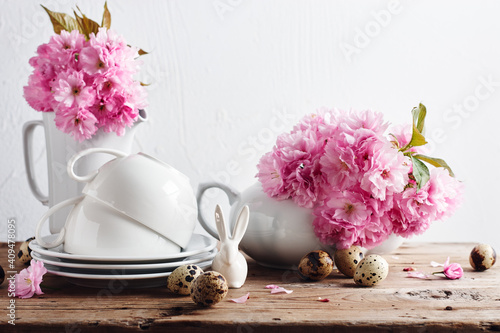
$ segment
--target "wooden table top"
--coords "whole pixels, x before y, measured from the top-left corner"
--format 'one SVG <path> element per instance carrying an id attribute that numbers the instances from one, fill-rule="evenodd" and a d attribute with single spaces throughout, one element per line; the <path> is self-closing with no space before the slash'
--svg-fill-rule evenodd
<path id="1" fill-rule="evenodd" d="M 42 285 L 45 294 L 28 299 L 15 299 L 15 326 L 8 324 L 7 309 L 10 299 L 7 294 L 7 281 L 0 286 L 1 322 L 0 331 L 39 332 L 157 332 L 161 331 L 178 332 L 255 332 L 266 331 L 299 332 L 309 328 L 315 332 L 331 331 L 340 332 L 445 332 L 458 331 L 471 332 L 500 331 L 500 269 L 497 265 L 485 272 L 474 272 L 467 261 L 474 244 L 407 243 L 393 253 L 384 256 L 390 265 L 389 275 L 381 284 L 371 288 L 358 287 L 352 280 L 335 271 L 325 280 L 317 282 L 305 282 L 299 279 L 295 271 L 264 268 L 249 259 L 249 274 L 245 285 L 240 289 L 232 289 L 221 303 L 209 308 L 203 308 L 194 304 L 188 296 L 178 296 L 171 293 L 164 287 L 141 289 L 120 289 L 106 290 L 74 286 L 64 278 L 47 274 Z M 410 266 L 427 273 L 439 270 L 430 266 L 431 261 L 444 262 L 447 256 L 451 256 L 451 262 L 459 262 L 464 269 L 464 276 L 458 280 L 437 279 L 433 280 L 424 280 L 409 278 L 403 268 Z M 275 284 L 294 291 L 290 294 L 270 294 L 270 290 L 263 288 L 269 284 Z M 1 244 L 0 264 L 7 271 L 7 249 L 5 244 Z M 245 304 L 237 304 L 228 300 L 244 295 L 249 292 L 251 296 Z M 328 298 L 330 302 L 319 302 L 318 298 Z M 17 271 L 24 267 L 17 265 Z"/>

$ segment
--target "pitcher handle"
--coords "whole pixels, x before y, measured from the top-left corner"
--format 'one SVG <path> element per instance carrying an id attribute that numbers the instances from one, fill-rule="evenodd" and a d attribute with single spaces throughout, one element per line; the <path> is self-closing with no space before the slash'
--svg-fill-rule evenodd
<path id="1" fill-rule="evenodd" d="M 57 211 L 67 206 L 72 205 L 76 205 L 82 200 L 84 196 L 80 196 L 65 200 L 51 207 L 41 218 L 37 224 L 35 235 L 38 244 L 46 248 L 52 248 L 58 246 L 64 242 L 65 234 L 65 226 L 60 230 L 59 235 L 57 239 L 51 242 L 45 242 L 40 235 L 41 229 L 47 219 L 53 214 Z"/>
<path id="2" fill-rule="evenodd" d="M 231 205 L 240 200 L 240 196 L 239 192 L 229 186 L 222 183 L 214 182 L 206 182 L 208 183 L 203 183 L 199 185 L 197 195 L 197 202 L 198 208 L 202 207 L 201 206 L 201 201 L 204 194 L 208 189 L 214 188 L 218 188 L 224 191 L 228 198 Z M 217 230 L 214 227 L 207 223 L 202 214 L 202 210 L 198 209 L 198 219 L 203 228 L 211 235 L 215 238 L 219 239 Z"/>
<path id="3" fill-rule="evenodd" d="M 81 158 L 87 155 L 94 153 L 105 153 L 113 155 L 117 157 L 123 157 L 128 156 L 127 154 L 118 150 L 106 148 L 91 148 L 84 150 L 77 153 L 68 161 L 67 168 L 68 175 L 73 179 L 80 182 L 89 182 L 94 179 L 97 174 L 98 174 L 98 170 L 94 170 L 94 171 L 87 175 L 83 176 L 76 175 L 74 171 L 74 166 L 77 161 Z"/>
<path id="4" fill-rule="evenodd" d="M 37 181 L 35 177 L 33 156 L 32 152 L 33 140 L 33 135 L 34 131 L 37 126 L 44 126 L 43 121 L 39 120 L 25 122 L 23 129 L 23 152 L 26 172 L 27 174 L 27 178 L 30 189 L 37 200 L 39 200 L 42 204 L 47 206 L 49 204 L 49 200 L 48 195 L 43 194 L 40 189 Z"/>

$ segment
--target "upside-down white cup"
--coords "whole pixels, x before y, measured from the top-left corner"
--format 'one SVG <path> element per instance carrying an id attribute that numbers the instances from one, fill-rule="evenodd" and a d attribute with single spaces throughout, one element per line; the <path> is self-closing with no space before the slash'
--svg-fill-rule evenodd
<path id="1" fill-rule="evenodd" d="M 171 254 L 180 252 L 180 246 L 170 241 L 161 235 L 130 218 L 88 196 L 81 196 L 66 200 L 54 206 L 41 218 L 36 231 L 37 242 L 42 246 L 49 248 L 57 246 L 64 243 L 64 251 L 68 253 L 82 255 L 144 257 L 162 254 Z M 40 231 L 43 224 L 52 214 L 69 205 L 74 205 L 66 220 L 65 225 L 61 230 L 56 240 L 50 243 L 45 242 L 40 235 Z"/>
<path id="2" fill-rule="evenodd" d="M 144 153 L 128 155 L 116 150 L 99 148 L 91 148 L 75 154 L 69 161 L 67 167 L 69 176 L 78 181 L 87 183 L 82 192 L 82 196 L 64 201 L 54 206 L 42 217 L 37 226 L 36 237 L 40 245 L 49 248 L 64 244 L 67 252 L 77 254 L 92 254 L 91 245 L 96 247 L 96 254 L 104 255 L 116 251 L 123 254 L 123 249 L 142 247 L 148 248 L 149 243 L 157 245 L 157 249 L 165 254 L 178 252 L 188 244 L 197 222 L 197 207 L 196 198 L 187 177 L 172 167 Z M 47 218 L 58 210 L 70 205 L 75 205 L 57 239 L 52 242 L 45 242 L 40 234 L 41 227 Z M 117 156 L 97 170 L 85 176 L 75 175 L 74 166 L 80 158 L 95 153 L 104 153 Z M 139 254 L 131 250 L 135 255 Z"/>
<path id="3" fill-rule="evenodd" d="M 162 161 L 143 153 L 127 155 L 119 151 L 108 149 L 92 148 L 77 153 L 69 160 L 67 169 L 70 177 L 78 181 L 87 183 L 82 192 L 84 195 L 92 197 L 97 201 L 114 209 L 153 230 L 181 247 L 185 247 L 189 242 L 197 222 L 197 202 L 188 177 Z M 74 171 L 74 165 L 80 158 L 95 153 L 108 153 L 118 157 L 103 165 L 99 170 L 85 176 L 77 176 Z"/>

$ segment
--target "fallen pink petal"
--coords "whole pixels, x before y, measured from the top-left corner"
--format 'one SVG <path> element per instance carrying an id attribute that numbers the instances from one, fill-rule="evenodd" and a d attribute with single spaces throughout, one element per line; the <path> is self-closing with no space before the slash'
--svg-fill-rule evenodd
<path id="1" fill-rule="evenodd" d="M 284 292 L 288 294 L 292 293 L 294 291 L 292 290 L 288 290 L 277 285 L 274 285 L 270 284 L 272 285 L 268 285 L 264 288 L 269 289 L 271 289 L 271 294 L 280 293 Z"/>
<path id="2" fill-rule="evenodd" d="M 431 275 L 428 275 L 424 273 L 416 271 L 409 271 L 407 277 L 410 278 L 428 279 L 431 279 Z"/>
<path id="3" fill-rule="evenodd" d="M 403 268 L 403 271 L 409 272 L 410 271 L 415 271 L 417 270 L 413 267 L 407 267 Z"/>
<path id="4" fill-rule="evenodd" d="M 323 298 L 319 297 L 317 301 L 322 302 L 328 302 L 331 301 L 327 298 Z"/>
<path id="5" fill-rule="evenodd" d="M 265 286 L 266 289 L 275 289 L 280 288 L 279 286 L 275 285 L 271 285 L 273 284 Z"/>
<path id="6" fill-rule="evenodd" d="M 284 293 L 289 294 L 293 292 L 293 290 L 288 290 L 284 288 L 280 287 L 276 288 L 271 289 L 271 294 L 282 293 Z"/>
<path id="7" fill-rule="evenodd" d="M 249 298 L 250 293 L 247 293 L 247 294 L 240 297 L 239 298 L 231 299 L 229 300 L 235 303 L 237 303 L 241 304 L 246 303 L 246 302 Z"/>

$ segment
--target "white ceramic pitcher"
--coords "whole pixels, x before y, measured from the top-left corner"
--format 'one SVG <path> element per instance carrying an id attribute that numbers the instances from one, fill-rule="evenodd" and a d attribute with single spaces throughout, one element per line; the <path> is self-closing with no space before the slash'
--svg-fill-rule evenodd
<path id="1" fill-rule="evenodd" d="M 107 133 L 100 129 L 91 139 L 80 142 L 57 128 L 54 120 L 55 112 L 44 112 L 41 120 L 30 121 L 25 123 L 23 129 L 23 146 L 24 158 L 28 182 L 33 195 L 44 205 L 51 207 L 58 203 L 70 198 L 80 195 L 84 185 L 70 178 L 66 172 L 66 164 L 74 154 L 86 149 L 95 147 L 117 149 L 127 154 L 131 153 L 135 131 L 138 125 L 147 120 L 147 114 L 145 110 L 139 110 L 139 116 L 132 128 L 128 128 L 124 136 L 118 136 L 115 132 Z M 40 182 L 35 176 L 35 157 L 33 156 L 34 134 L 35 129 L 40 126 L 44 129 L 48 176 L 48 193 L 42 193 L 39 186 Z M 108 155 L 96 154 L 80 162 L 76 167 L 76 173 L 81 174 L 86 174 L 97 169 L 112 158 Z M 69 207 L 57 212 L 49 218 L 49 227 L 52 234 L 59 233 L 64 225 L 69 211 Z"/>

